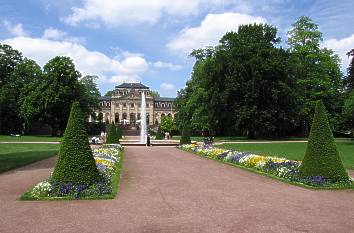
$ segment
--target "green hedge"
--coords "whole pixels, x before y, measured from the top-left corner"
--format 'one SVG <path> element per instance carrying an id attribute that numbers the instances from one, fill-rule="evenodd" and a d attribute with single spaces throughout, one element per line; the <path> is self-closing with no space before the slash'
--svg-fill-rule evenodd
<path id="1" fill-rule="evenodd" d="M 88 140 L 88 135 L 85 126 L 85 118 L 78 102 L 74 102 L 72 106 L 66 129 L 65 130 L 64 137 L 60 146 L 57 162 L 51 179 L 54 181 L 65 183 L 80 184 L 91 184 L 95 182 L 100 178 L 99 175 Z"/>
<path id="2" fill-rule="evenodd" d="M 322 176 L 328 179 L 336 181 L 348 179 L 348 176 L 340 158 L 328 120 L 326 111 L 322 101 L 319 101 L 316 106 L 314 118 L 309 137 L 305 156 L 302 164 L 300 168 L 300 175 L 303 177 L 318 176 Z"/>

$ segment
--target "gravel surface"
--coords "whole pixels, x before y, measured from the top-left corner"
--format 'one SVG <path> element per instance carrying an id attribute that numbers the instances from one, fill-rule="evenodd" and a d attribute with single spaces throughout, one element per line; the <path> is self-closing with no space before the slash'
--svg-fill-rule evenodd
<path id="1" fill-rule="evenodd" d="M 317 191 L 291 185 L 197 156 L 169 147 L 126 147 L 122 177 L 118 194 L 115 200 L 83 201 L 21 201 L 17 200 L 22 193 L 48 176 L 55 162 L 55 157 L 14 170 L 0 174 L 0 232 L 129 232 L 274 232 L 354 232 L 354 190 L 326 191 Z"/>

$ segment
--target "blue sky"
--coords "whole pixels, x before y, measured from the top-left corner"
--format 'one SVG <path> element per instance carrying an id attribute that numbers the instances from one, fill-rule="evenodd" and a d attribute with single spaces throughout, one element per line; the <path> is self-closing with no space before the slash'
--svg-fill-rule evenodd
<path id="1" fill-rule="evenodd" d="M 344 54 L 354 47 L 354 0 L 331 1 L 327 0 L 300 0 L 296 1 L 286 0 L 180 0 L 176 1 L 160 0 L 134 0 L 130 1 L 116 0 L 8 0 L 0 0 L 0 43 L 6 43 L 21 51 L 26 56 L 35 60 L 42 66 L 51 58 L 57 55 L 66 55 L 72 57 L 77 68 L 83 75 L 91 74 L 100 76 L 97 83 L 102 94 L 124 81 L 141 82 L 160 92 L 162 96 L 176 96 L 177 90 L 183 87 L 189 78 L 194 61 L 187 56 L 192 49 L 216 44 L 219 38 L 227 31 L 236 30 L 239 25 L 254 22 L 265 22 L 277 26 L 284 45 L 286 45 L 286 33 L 299 16 L 304 15 L 311 17 L 320 27 L 324 40 L 322 45 L 333 49 L 343 61 L 342 68 L 344 72 L 349 60 Z"/>

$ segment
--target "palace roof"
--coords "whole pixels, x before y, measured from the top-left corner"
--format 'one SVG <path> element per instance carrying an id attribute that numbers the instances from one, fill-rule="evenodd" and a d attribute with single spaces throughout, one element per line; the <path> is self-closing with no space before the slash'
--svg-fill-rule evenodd
<path id="1" fill-rule="evenodd" d="M 175 101 L 175 98 L 167 97 L 154 97 L 154 101 L 167 101 L 165 102 L 171 101 L 169 102 L 174 101 Z"/>
<path id="2" fill-rule="evenodd" d="M 128 83 L 124 82 L 119 85 L 115 87 L 118 88 L 128 88 L 143 89 L 148 89 L 150 88 L 140 83 Z"/>

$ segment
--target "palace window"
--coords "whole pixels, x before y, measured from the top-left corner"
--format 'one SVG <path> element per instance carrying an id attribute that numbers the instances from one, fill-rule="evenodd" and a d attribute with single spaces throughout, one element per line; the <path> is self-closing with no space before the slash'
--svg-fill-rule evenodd
<path id="1" fill-rule="evenodd" d="M 159 107 L 159 104 L 157 103 L 155 103 L 155 107 Z"/>
<path id="2" fill-rule="evenodd" d="M 147 102 L 146 107 L 149 108 L 149 104 Z"/>
<path id="3" fill-rule="evenodd" d="M 165 103 L 162 103 L 161 106 L 163 108 L 165 108 Z"/>
<path id="4" fill-rule="evenodd" d="M 131 103 L 131 107 L 134 107 L 134 103 Z"/>

